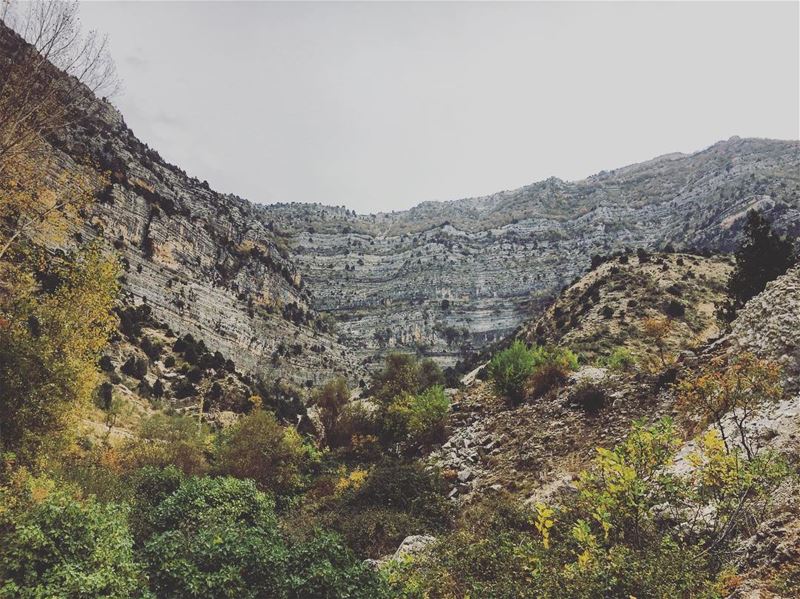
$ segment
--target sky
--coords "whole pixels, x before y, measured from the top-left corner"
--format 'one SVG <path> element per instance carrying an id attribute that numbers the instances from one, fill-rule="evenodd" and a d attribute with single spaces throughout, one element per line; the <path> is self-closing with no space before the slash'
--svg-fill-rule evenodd
<path id="1" fill-rule="evenodd" d="M 800 139 L 800 3 L 735 2 L 687 3 L 534 3 L 156 2 L 84 2 L 80 8 L 84 27 L 107 33 L 124 89 L 113 99 L 136 135 L 168 160 L 217 189 L 261 203 L 312 202 L 344 206 L 362 213 L 405 209 L 424 201 L 481 196 L 555 176 L 570 181 L 674 151 L 695 152 L 730 136 Z"/>

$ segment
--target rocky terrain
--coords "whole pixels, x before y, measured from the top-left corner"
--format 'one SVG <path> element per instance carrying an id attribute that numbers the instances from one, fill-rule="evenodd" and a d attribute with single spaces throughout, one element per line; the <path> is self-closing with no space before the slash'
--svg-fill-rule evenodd
<path id="1" fill-rule="evenodd" d="M 725 286 L 732 269 L 732 260 L 725 256 L 706 257 L 680 253 L 640 254 L 616 255 L 596 268 L 562 293 L 535 322 L 524 323 L 516 335 L 529 343 L 548 344 L 561 344 L 581 353 L 584 358 L 591 359 L 609 355 L 615 347 L 626 346 L 640 361 L 652 357 L 653 340 L 643 334 L 644 321 L 651 318 L 671 318 L 671 329 L 664 342 L 665 351 L 674 353 L 683 349 L 695 349 L 720 334 L 715 311 L 726 299 Z"/>
<path id="2" fill-rule="evenodd" d="M 541 398 L 531 398 L 514 409 L 474 373 L 465 378 L 466 386 L 455 395 L 449 439 L 428 458 L 443 469 L 450 483 L 450 498 L 461 505 L 477 501 L 493 493 L 509 492 L 531 503 L 574 491 L 573 483 L 595 454 L 595 447 L 612 447 L 625 436 L 636 418 L 651 422 L 663 416 L 676 416 L 674 389 L 639 368 L 626 372 L 588 364 L 581 367 L 565 384 Z M 759 409 L 748 429 L 759 450 L 774 449 L 796 466 L 800 449 L 800 397 L 797 377 L 800 367 L 800 355 L 797 351 L 800 329 L 800 268 L 796 267 L 772 283 L 743 307 L 727 334 L 715 341 L 699 340 L 688 324 L 689 316 L 680 317 L 672 333 L 670 350 L 676 376 L 688 376 L 713 356 L 733 356 L 745 351 L 780 364 L 785 392 L 782 400 Z M 793 597 L 783 578 L 800 557 L 800 507 L 796 480 L 788 480 L 774 495 L 771 515 L 743 545 L 736 562 L 741 575 L 738 589 L 729 597 Z M 614 261 L 597 268 L 564 292 L 539 320 L 522 328 L 522 332 L 552 324 L 554 308 L 580 306 L 581 291 L 595 287 L 605 302 L 617 308 L 608 291 L 615 289 L 615 278 L 608 275 L 619 263 Z M 727 262 L 687 255 L 656 255 L 643 264 L 628 262 L 617 280 L 645 276 L 660 259 L 672 265 L 679 259 L 696 269 L 729 270 Z M 587 380 L 608 390 L 607 402 L 597 413 L 588 413 L 574 403 L 575 391 Z M 586 342 L 597 329 L 585 315 L 579 323 L 566 320 L 555 338 L 561 343 Z M 693 279 L 691 297 L 719 297 L 718 280 L 710 276 Z M 653 295 L 654 287 L 630 285 L 619 295 L 637 300 Z M 676 468 L 688 467 L 685 457 L 695 449 L 695 441 L 689 440 L 679 452 Z M 663 281 L 655 306 L 670 298 L 669 281 Z M 643 340 L 634 333 L 622 340 L 626 347 L 636 348 Z M 596 357 L 602 357 L 602 349 L 589 343 Z M 723 424 L 733 430 L 733 420 L 729 414 Z"/>
<path id="3" fill-rule="evenodd" d="M 665 360 L 672 366 L 691 360 L 718 331 L 713 306 L 724 299 L 723 284 L 732 268 L 726 258 L 658 253 L 644 257 L 630 256 L 616 257 L 595 268 L 563 292 L 538 320 L 523 324 L 518 335 L 530 342 L 557 344 L 578 351 L 583 366 L 562 385 L 540 398 L 534 398 L 513 409 L 478 376 L 465 376 L 466 387 L 455 394 L 451 436 L 431 458 L 450 474 L 453 498 L 465 502 L 485 492 L 505 490 L 537 501 L 563 487 L 593 458 L 596 447 L 612 447 L 628 433 L 632 421 L 639 419 L 653 420 L 673 413 L 673 401 L 660 374 L 662 367 L 642 329 L 642 322 L 649 317 L 666 318 L 664 309 L 679 296 L 687 310 L 672 319 L 672 327 L 665 343 Z M 574 402 L 574 391 L 586 382 L 603 387 L 607 393 L 603 409 L 590 414 Z M 618 347 L 630 351 L 635 362 L 628 368 L 611 368 L 605 360 Z M 608 318 L 605 307 L 614 313 Z"/>

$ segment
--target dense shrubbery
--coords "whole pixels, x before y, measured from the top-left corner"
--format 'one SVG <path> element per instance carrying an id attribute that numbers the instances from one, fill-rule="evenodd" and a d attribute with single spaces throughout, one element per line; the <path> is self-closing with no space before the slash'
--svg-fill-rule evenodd
<path id="1" fill-rule="evenodd" d="M 452 515 L 452 507 L 444 494 L 445 486 L 438 473 L 429 470 L 419 463 L 388 460 L 374 465 L 368 471 L 358 470 L 359 475 L 347 477 L 341 480 L 336 494 L 323 517 L 323 521 L 327 522 L 345 538 L 350 546 L 365 557 L 379 557 L 393 551 L 405 536 L 443 530 L 449 525 Z"/>
<path id="2" fill-rule="evenodd" d="M 440 367 L 431 358 L 420 361 L 413 355 L 398 353 L 391 353 L 386 358 L 385 366 L 374 378 L 372 386 L 373 395 L 380 400 L 388 403 L 396 397 L 405 393 L 415 394 L 436 385 L 444 385 L 444 375 Z"/>
<path id="3" fill-rule="evenodd" d="M 0 597 L 123 597 L 136 596 L 136 591 L 141 588 L 140 568 L 134 558 L 133 543 L 127 528 L 127 511 L 123 506 L 100 503 L 91 498 L 81 502 L 70 489 L 58 488 L 49 480 L 32 478 L 22 475 L 6 487 L 0 487 Z"/>
<path id="4" fill-rule="evenodd" d="M 46 271 L 37 273 L 39 280 L 47 280 L 44 286 L 36 286 L 33 274 L 18 272 L 9 282 L 16 292 L 0 304 L 0 420 L 2 427 L 0 438 L 0 451 L 16 451 L 18 459 L 33 462 L 43 458 L 43 450 L 59 443 L 70 430 L 69 424 L 76 418 L 78 409 L 89 405 L 99 380 L 96 364 L 114 324 L 112 309 L 118 286 L 116 279 L 119 266 L 95 247 L 68 258 L 48 260 Z"/>
<path id="5" fill-rule="evenodd" d="M 281 426 L 272 414 L 262 410 L 256 410 L 222 432 L 219 437 L 216 471 L 223 474 L 254 480 L 260 489 L 270 491 L 280 496 L 290 495 L 298 491 L 302 486 L 309 469 L 317 459 L 316 451 L 311 445 L 307 444 L 294 428 Z"/>
<path id="6" fill-rule="evenodd" d="M 396 397 L 387 407 L 383 416 L 382 426 L 384 438 L 390 442 L 404 442 L 412 446 L 427 445 L 441 441 L 444 435 L 445 422 L 450 408 L 450 401 L 441 386 L 433 386 L 416 395 L 406 393 Z"/>
<path id="7" fill-rule="evenodd" d="M 577 369 L 578 365 L 577 356 L 567 349 L 536 346 L 529 348 L 517 339 L 509 348 L 498 353 L 493 357 L 487 368 L 497 394 L 505 396 L 514 404 L 520 403 L 525 397 L 527 390 L 534 396 L 540 396 L 565 380 L 569 371 Z"/>

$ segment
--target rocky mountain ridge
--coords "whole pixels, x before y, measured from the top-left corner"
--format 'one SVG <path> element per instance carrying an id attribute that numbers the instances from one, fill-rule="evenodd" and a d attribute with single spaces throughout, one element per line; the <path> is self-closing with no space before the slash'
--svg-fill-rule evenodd
<path id="1" fill-rule="evenodd" d="M 86 162 L 109 174 L 110 182 L 73 236 L 76 243 L 100 236 L 123 256 L 125 304 L 148 304 L 156 317 L 179 334 L 190 333 L 237 363 L 243 370 L 266 378 L 287 377 L 297 384 L 313 385 L 339 371 L 357 382 L 380 354 L 393 348 L 430 354 L 447 365 L 506 336 L 588 267 L 592 255 L 626 247 L 655 249 L 669 244 L 725 250 L 733 246 L 740 216 L 753 206 L 764 209 L 781 232 L 800 233 L 800 146 L 799 142 L 733 138 L 691 155 L 672 154 L 570 183 L 555 178 L 491 196 L 440 203 L 427 201 L 405 212 L 358 215 L 343 208 L 295 204 L 255 205 L 235 196 L 219 193 L 167 162 L 135 136 L 113 105 L 86 92 L 79 117 L 67 131 L 49 140 L 60 169 Z M 22 42 L 10 30 L 0 25 L 0 53 Z"/>
<path id="2" fill-rule="evenodd" d="M 741 218 L 752 207 L 765 210 L 779 231 L 795 235 L 800 231 L 800 146 L 797 142 L 731 138 L 692 155 L 672 154 L 570 183 L 553 179 L 491 196 L 441 203 L 427 202 L 405 212 L 364 215 L 318 205 L 275 205 L 260 208 L 288 244 L 291 256 L 307 282 L 316 308 L 337 315 L 343 341 L 365 360 L 390 348 L 417 350 L 437 357 L 445 364 L 503 338 L 588 268 L 591 256 L 631 248 L 657 249 L 668 246 L 726 251 L 735 246 Z"/>

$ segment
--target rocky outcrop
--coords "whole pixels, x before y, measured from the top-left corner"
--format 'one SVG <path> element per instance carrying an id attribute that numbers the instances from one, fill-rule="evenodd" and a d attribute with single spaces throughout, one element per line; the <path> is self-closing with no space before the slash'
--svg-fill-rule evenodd
<path id="1" fill-rule="evenodd" d="M 731 345 L 730 352 L 748 351 L 760 357 L 773 360 L 780 364 L 783 369 L 789 386 L 795 388 L 800 387 L 800 266 L 796 266 L 774 281 L 769 283 L 764 291 L 747 302 L 739 312 L 732 325 L 732 329 L 728 339 Z"/>

